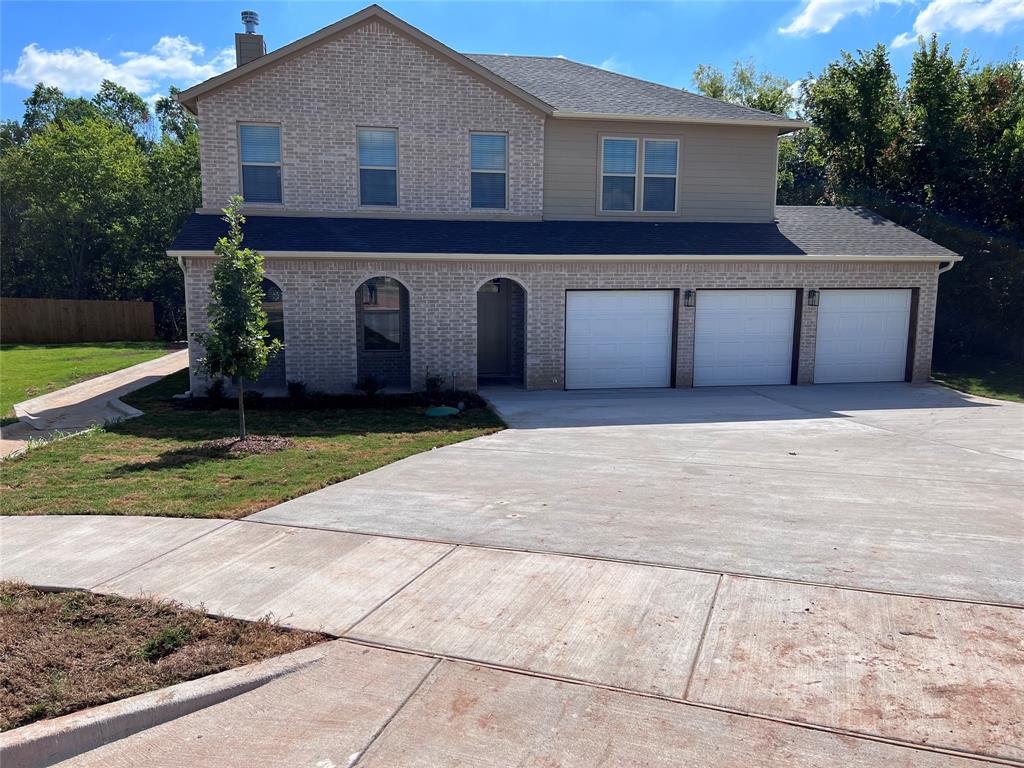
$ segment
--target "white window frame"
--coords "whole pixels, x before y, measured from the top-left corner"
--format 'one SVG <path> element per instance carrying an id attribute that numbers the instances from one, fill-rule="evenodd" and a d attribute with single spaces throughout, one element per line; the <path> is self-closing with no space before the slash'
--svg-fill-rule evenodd
<path id="1" fill-rule="evenodd" d="M 241 121 L 236 124 L 236 133 L 238 164 L 238 190 L 246 206 L 272 206 L 280 207 L 284 205 L 284 165 L 283 160 L 284 132 L 280 123 L 261 121 Z M 259 127 L 274 127 L 278 128 L 279 144 L 279 159 L 277 163 L 243 162 L 242 155 L 242 146 L 241 129 L 248 126 Z M 270 167 L 276 167 L 280 169 L 280 198 L 279 202 L 255 201 L 245 200 L 243 166 Z"/>
<path id="2" fill-rule="evenodd" d="M 508 211 L 510 203 L 509 196 L 510 191 L 509 186 L 510 140 L 508 132 L 494 131 L 485 131 L 471 130 L 469 134 L 469 144 L 470 156 L 469 160 L 470 174 L 470 190 L 469 209 L 476 211 Z M 503 208 L 483 207 L 474 207 L 472 199 L 472 177 L 474 173 L 483 173 L 504 174 L 505 178 L 505 204 Z M 505 138 L 505 166 L 503 170 L 481 169 L 473 169 L 472 164 L 472 138 L 477 135 L 486 136 L 501 136 Z"/>
<path id="3" fill-rule="evenodd" d="M 637 197 L 639 212 L 648 215 L 669 215 L 676 214 L 679 209 L 679 176 L 681 145 L 679 138 L 674 138 L 651 136 L 644 136 L 642 140 L 643 150 L 641 154 L 641 162 L 645 160 L 647 143 L 653 141 L 674 143 L 676 147 L 676 165 L 674 174 L 646 174 L 643 165 L 639 165 L 641 180 L 639 196 Z M 654 178 L 674 178 L 674 192 L 673 196 L 674 204 L 672 210 L 663 210 L 649 211 L 643 208 L 644 188 L 644 180 L 649 177 Z"/>
<path id="4" fill-rule="evenodd" d="M 371 210 L 394 210 L 400 207 L 401 202 L 400 187 L 400 156 L 399 129 L 394 127 L 366 126 L 362 125 L 356 127 L 356 159 L 357 171 L 356 175 L 357 189 L 357 204 L 359 208 Z M 385 131 L 393 133 L 395 137 L 395 163 L 394 167 L 378 166 L 363 166 L 360 160 L 359 141 L 359 135 L 360 131 Z M 363 170 L 393 170 L 395 174 L 396 191 L 394 205 L 380 204 L 363 204 L 361 193 L 361 172 Z"/>
<path id="5" fill-rule="evenodd" d="M 604 215 L 619 215 L 636 214 L 638 207 L 639 183 L 642 167 L 642 155 L 641 151 L 642 139 L 636 136 L 599 135 L 600 147 L 598 170 L 599 177 L 598 190 L 598 212 Z M 604 152 L 606 140 L 619 140 L 634 141 L 636 145 L 635 158 L 635 170 L 634 174 L 620 173 L 604 173 Z M 614 177 L 634 177 L 634 204 L 632 209 L 626 210 L 605 210 L 603 206 L 603 180 L 605 176 Z"/>

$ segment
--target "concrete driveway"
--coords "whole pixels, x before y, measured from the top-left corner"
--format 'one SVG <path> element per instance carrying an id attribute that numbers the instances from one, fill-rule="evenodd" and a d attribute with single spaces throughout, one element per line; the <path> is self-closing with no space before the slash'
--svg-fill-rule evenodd
<path id="1" fill-rule="evenodd" d="M 422 454 L 238 521 L 84 517 L 0 518 L 0 577 L 123 595 L 154 595 L 246 620 L 270 615 L 288 626 L 324 630 L 340 639 L 310 651 L 319 661 L 281 676 L 269 684 L 120 738 L 99 735 L 92 750 L 70 749 L 68 734 L 82 718 L 73 715 L 0 735 L 0 753 L 53 743 L 66 749 L 67 766 L 196 764 L 402 766 L 630 766 L 810 766 L 969 768 L 980 765 L 1024 764 L 1024 480 L 1024 407 L 965 397 L 941 388 L 882 385 L 610 393 L 488 393 L 513 428 L 499 434 Z M 152 711 L 163 701 L 196 698 L 177 688 L 82 714 L 91 722 L 118 722 L 124 709 Z M 235 680 L 226 672 L 201 685 L 227 690 Z"/>
<path id="2" fill-rule="evenodd" d="M 512 428 L 501 433 L 423 454 L 253 515 L 257 521 L 540 552 L 551 552 L 894 593 L 1024 606 L 1024 405 L 966 396 L 938 386 L 848 385 L 594 392 L 528 392 L 496 389 L 485 393 Z"/>

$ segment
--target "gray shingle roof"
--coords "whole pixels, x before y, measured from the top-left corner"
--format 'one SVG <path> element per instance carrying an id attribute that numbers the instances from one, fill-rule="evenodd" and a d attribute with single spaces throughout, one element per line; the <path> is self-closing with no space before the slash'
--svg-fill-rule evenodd
<path id="1" fill-rule="evenodd" d="M 267 252 L 401 253 L 507 255 L 566 257 L 597 255 L 688 257 L 774 257 L 787 260 L 876 257 L 883 262 L 886 257 L 949 261 L 955 254 L 865 209 L 779 206 L 777 210 L 778 223 L 707 223 L 630 221 L 562 221 L 446 220 L 248 215 L 244 228 L 246 245 Z M 169 249 L 173 251 L 211 251 L 217 239 L 227 233 L 223 217 L 210 214 L 192 214 Z"/>
<path id="2" fill-rule="evenodd" d="M 475 62 L 550 105 L 558 112 L 604 115 L 627 115 L 641 117 L 663 117 L 717 120 L 751 120 L 787 123 L 790 119 L 778 115 L 706 97 L 683 90 L 619 74 L 559 57 L 520 56 L 481 54 L 463 54 Z"/>

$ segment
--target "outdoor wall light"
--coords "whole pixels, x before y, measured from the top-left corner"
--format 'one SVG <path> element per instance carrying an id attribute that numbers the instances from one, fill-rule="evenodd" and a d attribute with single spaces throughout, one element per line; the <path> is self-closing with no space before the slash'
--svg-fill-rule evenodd
<path id="1" fill-rule="evenodd" d="M 695 307 L 696 301 L 696 291 L 692 289 L 686 289 L 684 292 L 684 307 Z"/>
<path id="2" fill-rule="evenodd" d="M 819 297 L 820 291 L 812 289 L 808 291 L 807 298 L 807 302 L 808 306 L 815 307 L 819 307 Z"/>

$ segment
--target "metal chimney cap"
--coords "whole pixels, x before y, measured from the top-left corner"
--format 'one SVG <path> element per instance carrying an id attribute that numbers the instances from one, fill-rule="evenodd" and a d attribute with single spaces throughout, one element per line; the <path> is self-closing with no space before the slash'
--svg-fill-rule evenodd
<path id="1" fill-rule="evenodd" d="M 259 21 L 259 16 L 257 12 L 249 10 L 241 11 L 241 19 L 244 25 L 246 34 L 255 34 Z"/>

